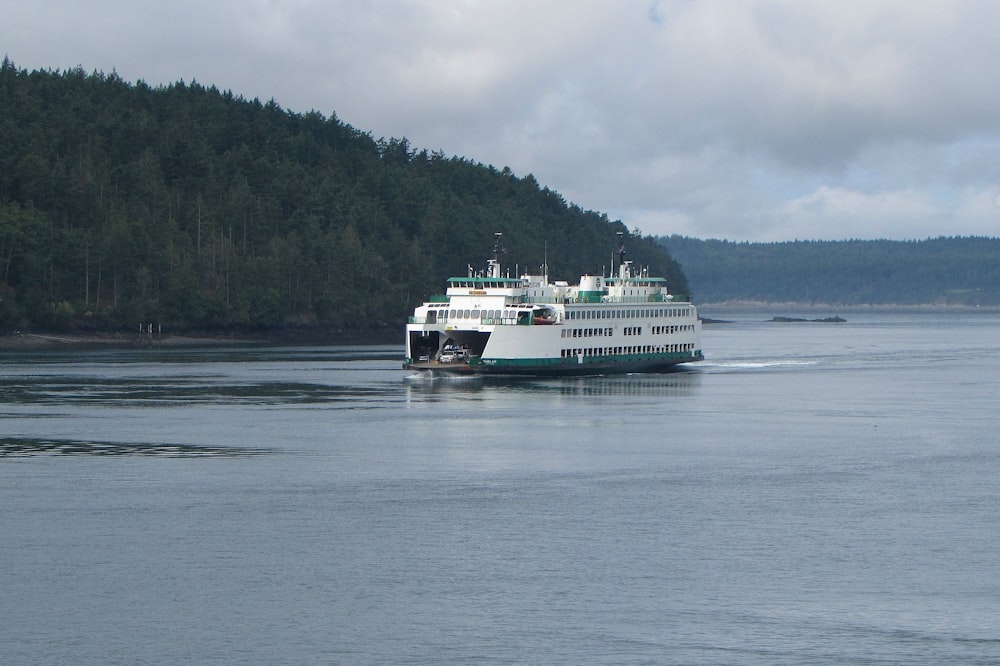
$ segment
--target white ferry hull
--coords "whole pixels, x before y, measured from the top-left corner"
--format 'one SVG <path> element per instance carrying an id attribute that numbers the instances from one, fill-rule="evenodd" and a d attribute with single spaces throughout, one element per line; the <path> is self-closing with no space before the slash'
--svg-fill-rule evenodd
<path id="1" fill-rule="evenodd" d="M 431 376 L 465 376 L 482 375 L 505 376 L 573 376 L 677 372 L 685 364 L 703 360 L 700 356 L 695 358 L 689 356 L 682 359 L 672 359 L 668 358 L 639 360 L 615 359 L 582 363 L 536 363 L 529 359 L 518 359 L 486 365 L 422 363 L 405 363 L 403 368 Z"/>

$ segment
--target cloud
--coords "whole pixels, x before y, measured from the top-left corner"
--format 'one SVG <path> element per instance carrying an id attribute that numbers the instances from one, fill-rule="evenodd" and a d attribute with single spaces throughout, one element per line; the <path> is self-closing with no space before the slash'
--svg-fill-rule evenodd
<path id="1" fill-rule="evenodd" d="M 152 84 L 194 79 L 253 98 L 276 99 L 285 109 L 333 114 L 374 136 L 408 137 L 412 146 L 459 155 L 527 174 L 585 208 L 599 210 L 647 232 L 750 239 L 853 237 L 912 238 L 920 235 L 998 233 L 988 205 L 1000 172 L 1000 80 L 994 73 L 1000 46 L 993 34 L 1000 6 L 986 0 L 914 2 L 898 0 L 819 0 L 795 3 L 778 0 L 709 0 L 508 2 L 400 0 L 372 3 L 309 0 L 179 1 L 165 3 L 0 0 L 0 42 L 19 67 L 115 69 L 127 80 L 143 79 Z"/>
<path id="2" fill-rule="evenodd" d="M 940 214 L 924 192 L 910 190 L 896 191 L 883 191 L 872 195 L 845 189 L 824 186 L 806 196 L 787 202 L 776 217 L 787 233 L 791 232 L 793 238 L 801 238 L 795 232 L 804 219 L 809 222 L 808 229 L 820 238 L 877 238 L 879 228 L 886 223 L 896 224 L 904 222 L 913 227 L 924 228 Z"/>

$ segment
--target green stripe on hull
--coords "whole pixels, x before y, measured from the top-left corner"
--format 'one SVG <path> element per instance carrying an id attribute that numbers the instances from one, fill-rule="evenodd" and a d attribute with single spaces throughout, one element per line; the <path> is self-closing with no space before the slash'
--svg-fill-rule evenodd
<path id="1" fill-rule="evenodd" d="M 470 359 L 468 367 L 473 373 L 484 374 L 601 374 L 667 370 L 679 364 L 701 361 L 703 357 L 700 350 L 693 355 L 689 352 L 646 354 L 630 354 L 583 357 L 582 363 L 578 357 L 556 358 L 502 359 L 480 358 Z"/>

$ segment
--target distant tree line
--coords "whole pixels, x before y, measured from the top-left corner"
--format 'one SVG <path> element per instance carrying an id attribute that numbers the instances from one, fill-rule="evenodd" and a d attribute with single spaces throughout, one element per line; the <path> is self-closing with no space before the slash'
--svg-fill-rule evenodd
<path id="1" fill-rule="evenodd" d="M 762 243 L 703 240 L 675 235 L 659 239 L 684 268 L 697 301 L 718 303 L 734 301 L 785 302 L 850 305 L 861 304 L 921 304 L 1000 305 L 1000 239 L 980 237 L 943 237 L 917 241 L 863 240 Z"/>
<path id="2" fill-rule="evenodd" d="M 466 274 L 468 262 L 483 264 L 492 249 L 494 231 L 504 232 L 505 265 L 534 270 L 547 259 L 554 278 L 606 271 L 616 248 L 616 233 L 625 232 L 630 258 L 667 277 L 676 293 L 689 291 L 680 267 L 654 238 L 631 233 L 622 223 L 572 205 L 530 176 L 412 147 L 406 139 L 377 139 L 331 116 L 286 111 L 273 101 L 250 100 L 196 83 L 152 87 L 141 81 L 131 85 L 116 74 L 20 70 L 6 57 L 0 67 L 0 332 L 17 328 L 127 330 L 142 322 L 157 322 L 177 330 L 251 330 L 309 327 L 337 331 L 398 330 L 416 301 L 442 291 L 446 277 Z"/>

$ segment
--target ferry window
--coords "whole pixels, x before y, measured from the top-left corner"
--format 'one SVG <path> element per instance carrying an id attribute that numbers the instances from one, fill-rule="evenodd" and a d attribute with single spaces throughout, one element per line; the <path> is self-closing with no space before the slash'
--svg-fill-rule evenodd
<path id="1" fill-rule="evenodd" d="M 480 317 L 480 310 L 472 310 L 471 313 L 471 318 L 474 319 L 479 319 Z"/>

